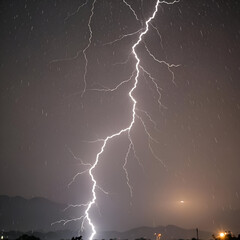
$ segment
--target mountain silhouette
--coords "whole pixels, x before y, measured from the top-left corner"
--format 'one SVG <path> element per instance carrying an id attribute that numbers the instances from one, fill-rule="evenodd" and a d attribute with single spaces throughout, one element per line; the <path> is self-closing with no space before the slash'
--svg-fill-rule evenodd
<path id="1" fill-rule="evenodd" d="M 106 240 L 111 239 L 124 239 L 133 240 L 142 238 L 147 239 L 151 239 L 155 240 L 154 233 L 161 233 L 162 237 L 160 238 L 166 240 L 190 239 L 196 237 L 196 229 L 192 229 L 188 230 L 172 225 L 165 226 L 159 226 L 154 228 L 152 227 L 144 227 L 134 228 L 130 230 L 123 232 L 111 231 L 98 233 L 94 238 L 99 240 L 106 239 Z M 15 239 L 19 237 L 24 234 L 33 235 L 41 239 L 48 240 L 70 239 L 74 236 L 78 236 L 79 235 L 78 231 L 62 230 L 63 231 L 48 232 L 42 233 L 44 232 L 37 232 L 32 231 L 23 233 L 23 232 L 12 231 L 10 232 L 6 232 L 3 234 L 9 238 L 7 239 Z M 211 232 L 199 231 L 199 235 L 200 239 L 211 239 Z M 85 237 L 82 239 L 87 239 L 87 237 L 83 235 Z"/>
<path id="2" fill-rule="evenodd" d="M 58 226 L 51 226 L 51 223 L 61 219 L 67 218 L 68 217 L 66 213 L 63 213 L 63 209 L 67 206 L 66 205 L 53 202 L 48 200 L 44 198 L 33 198 L 28 200 L 24 198 L 20 197 L 16 197 L 0 196 L 0 227 L 6 231 L 15 230 L 23 231 L 36 230 L 50 231 L 58 228 Z"/>
<path id="3" fill-rule="evenodd" d="M 174 225 L 167 225 L 169 226 L 148 227 L 144 227 L 134 228 L 130 230 L 123 232 L 115 232 L 117 231 L 107 232 L 97 234 L 96 238 L 99 239 L 109 239 L 113 238 L 120 239 L 127 239 L 131 240 L 143 238 L 148 239 L 155 239 L 154 233 L 159 234 L 161 234 L 161 239 L 191 239 L 195 237 L 196 239 L 196 229 L 185 229 L 178 227 Z M 202 239 L 210 239 L 212 234 L 212 233 L 204 231 L 199 231 L 199 237 Z"/>
<path id="4" fill-rule="evenodd" d="M 18 231 L 25 232 L 30 231 L 47 232 L 64 231 L 62 230 L 78 231 L 79 229 L 79 222 L 75 222 L 66 225 L 58 224 L 51 225 L 51 223 L 64 219 L 70 219 L 78 217 L 79 212 L 74 209 L 68 209 L 67 211 L 63 211 L 68 205 L 54 202 L 47 199 L 38 197 L 30 199 L 26 199 L 18 196 L 16 197 L 0 196 L 0 230 L 9 231 Z M 99 233 L 95 238 L 102 239 L 118 238 L 123 239 L 134 239 L 144 237 L 144 238 L 153 239 L 154 232 L 162 234 L 163 239 L 177 239 L 181 238 L 186 239 L 190 239 L 196 236 L 195 229 L 187 230 L 173 225 L 169 225 L 165 227 L 161 226 L 155 228 L 145 227 L 136 228 L 123 232 L 112 231 Z M 233 210 L 231 211 L 221 211 L 216 213 L 211 219 L 215 219 L 215 226 L 223 226 L 225 230 L 230 230 L 235 234 L 239 234 L 240 224 L 240 210 Z M 206 229 L 210 232 L 199 232 L 202 239 L 209 239 L 212 233 L 211 229 Z M 195 226 L 198 227 L 201 229 L 201 226 Z"/>

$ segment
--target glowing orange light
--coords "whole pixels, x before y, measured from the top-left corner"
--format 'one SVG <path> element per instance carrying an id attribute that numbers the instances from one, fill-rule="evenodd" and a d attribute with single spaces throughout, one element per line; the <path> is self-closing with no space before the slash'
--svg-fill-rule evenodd
<path id="1" fill-rule="evenodd" d="M 225 236 L 225 234 L 226 233 L 223 232 L 219 233 L 219 236 L 222 238 L 226 237 Z"/>

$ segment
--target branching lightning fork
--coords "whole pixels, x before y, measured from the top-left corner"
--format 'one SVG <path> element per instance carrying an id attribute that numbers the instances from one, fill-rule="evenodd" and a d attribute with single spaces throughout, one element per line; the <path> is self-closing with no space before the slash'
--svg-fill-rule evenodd
<path id="1" fill-rule="evenodd" d="M 134 85 L 129 92 L 129 96 L 131 99 L 133 103 L 132 110 L 132 119 L 129 126 L 127 128 L 123 129 L 116 133 L 107 137 L 104 141 L 104 142 L 99 153 L 97 154 L 95 162 L 89 170 L 89 174 L 93 183 L 92 190 L 92 195 L 93 197 L 88 206 L 85 212 L 85 215 L 88 221 L 88 222 L 92 229 L 92 233 L 89 239 L 90 240 L 92 240 L 96 232 L 94 225 L 89 215 L 89 211 L 96 200 L 96 189 L 97 183 L 94 177 L 93 172 L 99 161 L 99 159 L 101 155 L 104 151 L 106 145 L 108 141 L 115 137 L 119 136 L 125 132 L 127 132 L 129 137 L 130 136 L 130 132 L 135 121 L 137 115 L 136 114 L 136 106 L 137 102 L 133 95 L 132 95 L 137 86 L 140 70 L 140 60 L 136 52 L 137 47 L 142 41 L 143 36 L 148 32 L 149 28 L 149 24 L 151 21 L 155 16 L 158 10 L 158 7 L 160 3 L 164 3 L 169 4 L 169 3 L 165 1 L 157 1 L 155 7 L 155 9 L 152 15 L 145 23 L 145 30 L 141 32 L 136 43 L 132 46 L 132 52 L 136 60 L 135 70 L 136 72 L 135 80 Z M 124 165 L 124 169 L 125 169 L 129 152 L 131 150 L 132 142 L 131 137 L 130 139 L 130 144 L 126 156 Z M 132 188 L 129 182 L 127 171 L 125 170 L 126 176 L 128 181 L 127 182 L 130 189 L 130 190 L 132 196 Z M 146 131 L 145 124 L 144 126 L 144 127 Z M 173 2 L 171 3 L 170 4 L 173 4 Z M 158 159 L 160 158 L 155 157 Z"/>
<path id="2" fill-rule="evenodd" d="M 139 81 L 140 71 L 146 74 L 150 78 L 154 85 L 158 95 L 158 103 L 159 107 L 162 107 L 160 89 L 155 80 L 140 64 L 140 59 L 135 49 L 142 43 L 144 45 L 147 52 L 155 62 L 166 66 L 171 74 L 173 83 L 174 83 L 174 74 L 171 68 L 180 66 L 178 65 L 170 64 L 162 60 L 159 60 L 151 53 L 143 39 L 144 35 L 146 35 L 149 30 L 149 26 L 156 30 L 161 40 L 161 35 L 155 26 L 151 22 L 155 17 L 158 11 L 160 4 L 173 4 L 178 2 L 181 0 L 175 0 L 171 2 L 157 0 L 152 15 L 145 22 L 143 27 L 135 32 L 123 35 L 116 39 L 102 45 L 109 45 L 114 44 L 129 36 L 139 34 L 137 41 L 132 45 L 131 52 L 136 62 L 135 67 L 129 79 L 123 81 L 115 87 L 111 89 L 106 88 L 102 89 L 87 89 L 86 77 L 88 68 L 88 61 L 86 53 L 91 44 L 93 34 L 91 26 L 92 18 L 94 14 L 94 8 L 97 0 L 93 0 L 92 3 L 91 12 L 88 23 L 89 35 L 88 43 L 83 52 L 85 63 L 85 69 L 83 78 L 84 84 L 84 88 L 81 95 L 83 97 L 87 90 L 105 92 L 113 92 L 123 85 L 129 82 L 134 78 L 134 83 L 128 94 L 132 102 L 131 121 L 127 127 L 103 139 L 95 140 L 102 143 L 100 150 L 97 154 L 93 164 L 86 164 L 79 159 L 81 163 L 87 167 L 87 169 L 75 175 L 69 185 L 70 186 L 79 175 L 86 174 L 90 176 L 92 183 L 91 194 L 92 192 L 92 199 L 87 203 L 75 205 L 70 205 L 64 210 L 66 210 L 72 207 L 81 207 L 85 208 L 84 215 L 75 219 L 65 220 L 61 220 L 52 224 L 61 223 L 66 224 L 72 221 L 82 220 L 82 230 L 86 221 L 87 221 L 91 229 L 89 240 L 92 240 L 96 233 L 96 229 L 90 216 L 90 211 L 93 205 L 96 204 L 96 190 L 98 189 L 107 194 L 108 193 L 98 186 L 97 182 L 94 176 L 94 171 L 96 168 L 108 142 L 114 138 L 118 137 L 123 134 L 126 134 L 129 140 L 129 145 L 125 157 L 123 166 L 131 198 L 133 194 L 133 188 L 130 183 L 129 175 L 127 169 L 128 158 L 131 151 L 132 151 L 140 166 L 143 168 L 143 165 L 138 157 L 137 157 L 133 142 L 131 138 L 131 131 L 136 119 L 140 121 L 148 138 L 148 146 L 154 158 L 158 160 L 164 167 L 166 167 L 160 158 L 155 154 L 150 142 L 157 142 L 148 131 L 143 119 L 138 113 L 144 113 L 156 129 L 156 124 L 148 113 L 144 110 L 136 108 L 137 102 L 133 95 L 134 91 L 137 87 Z M 138 22 L 140 21 L 136 13 L 130 4 L 126 0 L 122 0 L 125 5 L 130 9 Z M 87 3 L 87 1 L 75 12 L 77 13 L 81 7 Z M 76 160 L 78 158 L 69 150 Z M 67 20 L 71 15 L 66 18 Z M 162 46 L 162 39 L 161 44 Z"/>

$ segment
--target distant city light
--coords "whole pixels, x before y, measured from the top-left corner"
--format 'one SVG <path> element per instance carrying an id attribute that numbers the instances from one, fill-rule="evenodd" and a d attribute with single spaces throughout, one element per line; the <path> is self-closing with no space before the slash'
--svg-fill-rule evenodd
<path id="1" fill-rule="evenodd" d="M 155 234 L 153 235 L 157 237 L 154 239 L 159 240 L 160 240 L 161 236 L 162 236 L 161 233 L 156 234 L 158 233 L 154 233 Z"/>
<path id="2" fill-rule="evenodd" d="M 220 231 L 219 236 L 222 238 L 224 238 L 226 234 L 227 233 L 221 232 Z"/>

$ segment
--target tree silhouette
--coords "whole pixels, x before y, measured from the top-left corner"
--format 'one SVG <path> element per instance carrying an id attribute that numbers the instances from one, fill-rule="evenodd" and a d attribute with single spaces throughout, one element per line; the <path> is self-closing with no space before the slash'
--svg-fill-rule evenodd
<path id="1" fill-rule="evenodd" d="M 23 235 L 17 238 L 16 240 L 39 240 L 41 239 L 32 235 L 23 234 Z"/>
<path id="2" fill-rule="evenodd" d="M 214 235 L 212 235 L 213 239 L 216 240 L 240 240 L 240 235 L 239 233 L 238 237 L 234 236 L 231 232 L 232 231 L 225 231 L 224 236 L 217 236 L 217 237 Z"/>
<path id="3" fill-rule="evenodd" d="M 70 240 L 82 240 L 82 236 L 78 236 L 80 237 L 72 237 L 72 239 Z"/>

